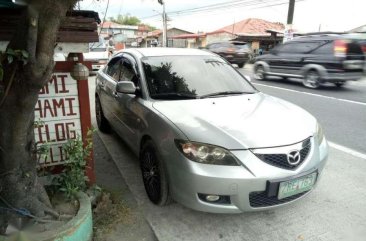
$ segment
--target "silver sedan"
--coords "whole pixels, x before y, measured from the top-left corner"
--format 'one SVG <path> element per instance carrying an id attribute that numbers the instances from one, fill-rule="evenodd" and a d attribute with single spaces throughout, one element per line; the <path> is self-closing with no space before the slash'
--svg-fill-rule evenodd
<path id="1" fill-rule="evenodd" d="M 99 71 L 96 80 L 96 113 L 98 126 L 101 131 L 108 132 L 112 129 L 125 141 L 139 158 L 142 176 L 147 195 L 154 204 L 165 205 L 172 199 L 192 209 L 208 212 L 225 213 L 234 213 L 267 209 L 288 204 L 308 194 L 318 183 L 328 155 L 328 146 L 320 125 L 314 117 L 304 110 L 288 102 L 262 93 L 255 89 L 249 81 L 227 62 L 219 56 L 205 51 L 190 49 L 158 48 L 127 49 L 114 55 L 105 68 Z"/>

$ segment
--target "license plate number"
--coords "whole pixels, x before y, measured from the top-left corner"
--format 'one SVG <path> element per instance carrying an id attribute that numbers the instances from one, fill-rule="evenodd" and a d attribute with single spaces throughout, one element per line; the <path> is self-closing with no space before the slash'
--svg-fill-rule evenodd
<path id="1" fill-rule="evenodd" d="M 288 197 L 310 190 L 313 186 L 316 180 L 317 173 L 313 173 L 308 175 L 295 179 L 283 182 L 280 183 L 279 188 L 278 195 L 278 199 L 282 199 Z"/>

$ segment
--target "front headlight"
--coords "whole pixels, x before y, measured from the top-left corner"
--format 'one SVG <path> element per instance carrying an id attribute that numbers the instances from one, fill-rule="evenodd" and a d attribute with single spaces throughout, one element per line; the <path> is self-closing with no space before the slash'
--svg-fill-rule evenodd
<path id="1" fill-rule="evenodd" d="M 318 141 L 319 144 L 321 144 L 324 138 L 324 135 L 323 130 L 320 124 L 318 123 L 317 122 L 315 137 Z"/>
<path id="2" fill-rule="evenodd" d="M 176 145 L 179 150 L 184 156 L 193 161 L 204 164 L 220 165 L 235 166 L 240 166 L 239 161 L 227 150 L 221 147 L 216 146 L 212 145 L 199 143 L 180 140 L 175 140 Z"/>

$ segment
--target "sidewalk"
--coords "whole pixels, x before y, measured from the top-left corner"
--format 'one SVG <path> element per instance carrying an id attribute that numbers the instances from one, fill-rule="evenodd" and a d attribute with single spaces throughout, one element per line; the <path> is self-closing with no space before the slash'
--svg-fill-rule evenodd
<path id="1" fill-rule="evenodd" d="M 116 195 L 121 201 L 121 205 L 123 209 L 121 212 L 122 215 L 112 227 L 105 231 L 98 230 L 94 230 L 94 241 L 155 241 L 157 240 L 154 234 L 137 204 L 135 199 L 118 170 L 106 149 L 97 132 L 94 135 L 93 142 L 94 140 L 94 155 L 96 176 L 97 184 L 104 189 Z"/>

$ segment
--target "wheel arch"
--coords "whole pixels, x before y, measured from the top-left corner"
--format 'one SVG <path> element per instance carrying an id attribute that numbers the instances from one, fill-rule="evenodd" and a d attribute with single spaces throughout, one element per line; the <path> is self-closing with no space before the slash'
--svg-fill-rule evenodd
<path id="1" fill-rule="evenodd" d="M 326 67 L 325 69 L 323 66 L 316 64 L 307 64 L 309 65 L 305 65 L 301 70 L 301 74 L 302 72 L 303 77 L 305 77 L 307 73 L 308 72 L 312 70 L 314 70 L 318 72 L 321 78 L 322 78 L 326 77 L 327 73 Z"/>
<path id="2" fill-rule="evenodd" d="M 266 73 L 270 72 L 270 68 L 269 64 L 264 61 L 258 61 L 254 63 L 254 71 L 258 66 L 262 66 L 264 68 L 265 72 Z"/>
<path id="3" fill-rule="evenodd" d="M 139 152 L 140 155 L 141 153 L 142 147 L 143 147 L 145 143 L 149 140 L 153 141 L 153 140 L 150 135 L 144 134 L 146 135 L 143 135 L 140 141 Z"/>

